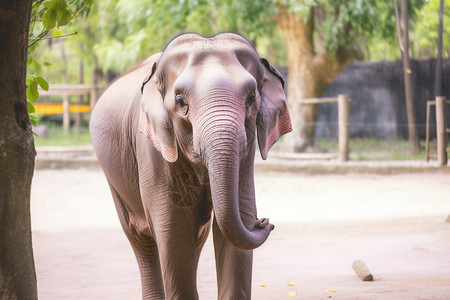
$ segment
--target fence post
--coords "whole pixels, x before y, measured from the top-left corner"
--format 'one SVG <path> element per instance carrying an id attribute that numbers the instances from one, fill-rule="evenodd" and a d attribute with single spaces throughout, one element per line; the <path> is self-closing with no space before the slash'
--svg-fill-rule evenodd
<path id="1" fill-rule="evenodd" d="M 436 99 L 436 126 L 437 146 L 437 150 L 438 162 L 441 167 L 447 165 L 447 146 L 446 123 L 446 104 L 445 97 L 437 96 Z"/>
<path id="2" fill-rule="evenodd" d="M 348 161 L 349 157 L 349 115 L 350 101 L 346 95 L 338 95 L 338 134 L 339 132 L 338 138 L 340 158 L 341 161 Z"/>
<path id="3" fill-rule="evenodd" d="M 426 141 L 425 150 L 426 156 L 426 160 L 428 163 L 430 158 L 429 149 L 430 131 L 430 124 L 429 126 L 430 118 L 430 108 L 432 104 L 432 101 L 427 101 L 426 110 Z"/>
<path id="4" fill-rule="evenodd" d="M 71 97 L 67 94 L 64 94 L 63 97 L 63 127 L 65 131 L 69 131 L 70 127 L 70 104 L 69 97 Z"/>
<path id="5" fill-rule="evenodd" d="M 92 83 L 89 96 L 90 101 L 91 111 L 91 113 L 97 101 L 98 93 L 97 87 L 94 83 L 93 85 Z"/>

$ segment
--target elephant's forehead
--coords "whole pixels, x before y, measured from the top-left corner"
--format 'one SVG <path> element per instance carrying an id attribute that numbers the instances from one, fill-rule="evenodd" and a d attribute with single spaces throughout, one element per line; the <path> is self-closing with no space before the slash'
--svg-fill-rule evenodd
<path id="1" fill-rule="evenodd" d="M 208 38 L 195 34 L 185 34 L 176 38 L 167 46 L 162 55 L 160 61 L 164 67 L 164 76 L 173 76 L 177 77 L 187 67 L 197 70 L 202 69 L 208 65 L 230 67 L 237 66 L 242 67 L 259 78 L 260 70 L 259 58 L 255 51 L 246 39 L 236 34 L 228 33 L 223 33 L 213 37 Z"/>
<path id="2" fill-rule="evenodd" d="M 255 56 L 255 52 L 247 40 L 236 34 L 224 33 L 213 37 L 208 38 L 195 34 L 185 34 L 174 39 L 168 46 L 164 52 L 166 57 L 189 57 L 198 60 L 211 56 L 218 56 L 223 58 L 231 56 L 235 56 L 239 57 L 246 56 Z"/>
<path id="3" fill-rule="evenodd" d="M 200 35 L 196 34 L 184 34 L 177 37 L 169 43 L 167 49 L 174 48 L 186 48 L 191 50 L 210 49 L 217 49 L 217 47 L 225 48 L 227 50 L 238 48 L 251 48 L 250 44 L 246 39 L 239 35 L 231 33 L 222 33 L 212 37 L 204 37 Z"/>

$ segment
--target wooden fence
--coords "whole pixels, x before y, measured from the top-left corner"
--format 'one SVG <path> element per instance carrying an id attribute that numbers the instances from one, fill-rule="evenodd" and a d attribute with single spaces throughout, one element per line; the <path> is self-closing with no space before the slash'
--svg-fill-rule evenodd
<path id="1" fill-rule="evenodd" d="M 48 91 L 39 89 L 40 96 L 62 96 L 62 103 L 48 102 L 39 102 L 35 103 L 35 113 L 38 115 L 59 114 L 63 114 L 63 128 L 67 131 L 70 127 L 70 113 L 87 113 L 91 111 L 95 104 L 98 94 L 98 86 L 81 84 L 76 85 L 62 84 L 51 84 Z M 70 96 L 79 96 L 82 95 L 89 95 L 89 104 L 74 104 L 70 103 Z"/>
<path id="2" fill-rule="evenodd" d="M 298 102 L 303 105 L 308 105 L 324 103 L 333 103 L 337 102 L 338 106 L 338 139 L 339 157 L 342 162 L 348 161 L 349 157 L 349 124 L 350 104 L 351 100 L 345 95 L 338 95 L 338 98 L 316 98 L 304 99 Z"/>
<path id="3" fill-rule="evenodd" d="M 439 166 L 443 166 L 447 165 L 447 153 L 450 152 L 450 148 L 447 147 L 447 134 L 450 133 L 450 129 L 446 127 L 446 105 L 450 104 L 450 100 L 446 100 L 445 97 L 441 97 L 437 96 L 435 100 L 431 100 L 427 101 L 426 118 L 426 157 L 427 163 L 432 156 L 429 152 L 429 144 L 430 136 L 429 132 L 430 114 L 431 106 L 435 106 L 436 116 L 436 129 L 437 151 L 437 158 Z"/>
<path id="4" fill-rule="evenodd" d="M 87 113 L 91 111 L 94 106 L 97 99 L 98 91 L 98 87 L 91 85 L 82 85 L 54 84 L 50 86 L 49 91 L 39 90 L 40 96 L 62 96 L 62 103 L 46 102 L 39 102 L 35 103 L 35 108 L 36 114 L 63 114 L 63 126 L 66 131 L 70 128 L 70 113 Z M 303 105 L 308 105 L 324 103 L 338 103 L 338 131 L 339 157 L 341 161 L 348 161 L 349 157 L 349 125 L 350 99 L 344 95 L 340 95 L 336 98 L 316 98 L 304 99 L 299 103 Z M 89 104 L 74 104 L 70 103 L 69 96 L 76 96 L 79 95 L 89 95 Z"/>

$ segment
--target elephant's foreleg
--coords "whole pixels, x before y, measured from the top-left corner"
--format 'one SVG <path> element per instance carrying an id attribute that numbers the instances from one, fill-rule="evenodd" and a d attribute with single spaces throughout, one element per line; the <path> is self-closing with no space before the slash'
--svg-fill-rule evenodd
<path id="1" fill-rule="evenodd" d="M 110 187 L 120 221 L 123 229 L 134 251 L 138 264 L 141 278 L 142 292 L 142 298 L 147 300 L 154 299 L 165 299 L 163 282 L 161 274 L 161 270 L 157 246 L 155 240 L 151 237 L 144 233 L 137 231 L 130 220 L 130 214 L 119 194 L 110 183 Z"/>
<path id="2" fill-rule="evenodd" d="M 138 240 L 129 240 L 132 246 L 139 266 L 142 288 L 142 298 L 146 300 L 149 299 L 165 299 L 163 284 L 158 252 L 156 244 L 153 238 L 147 237 L 142 237 Z"/>
<path id="3" fill-rule="evenodd" d="M 198 299 L 196 275 L 197 273 L 198 257 L 202 243 L 199 246 L 198 239 L 198 231 L 195 229 L 197 224 L 190 224 L 187 216 L 183 214 L 183 209 L 179 209 L 180 214 L 172 211 L 172 215 L 163 223 L 156 221 L 153 223 L 156 235 L 163 279 L 166 299 L 176 300 L 193 299 Z M 166 232 L 168 228 L 170 231 Z"/>
<path id="4" fill-rule="evenodd" d="M 252 264 L 253 254 L 253 250 L 244 250 L 237 248 L 224 238 L 218 226 L 215 218 L 214 217 L 213 228 L 213 236 L 215 252 L 218 289 L 218 299 L 251 299 Z"/>

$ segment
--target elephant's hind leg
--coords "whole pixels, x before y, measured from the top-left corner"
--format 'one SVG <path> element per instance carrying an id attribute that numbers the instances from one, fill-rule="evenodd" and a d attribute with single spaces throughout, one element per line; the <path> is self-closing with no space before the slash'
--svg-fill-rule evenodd
<path id="1" fill-rule="evenodd" d="M 111 190 L 122 227 L 131 245 L 137 260 L 140 272 L 142 288 L 142 299 L 148 300 L 153 299 L 165 299 L 164 286 L 161 274 L 161 270 L 157 246 L 154 238 L 142 232 L 138 232 L 130 220 L 129 213 L 120 196 L 114 188 L 110 185 Z"/>

